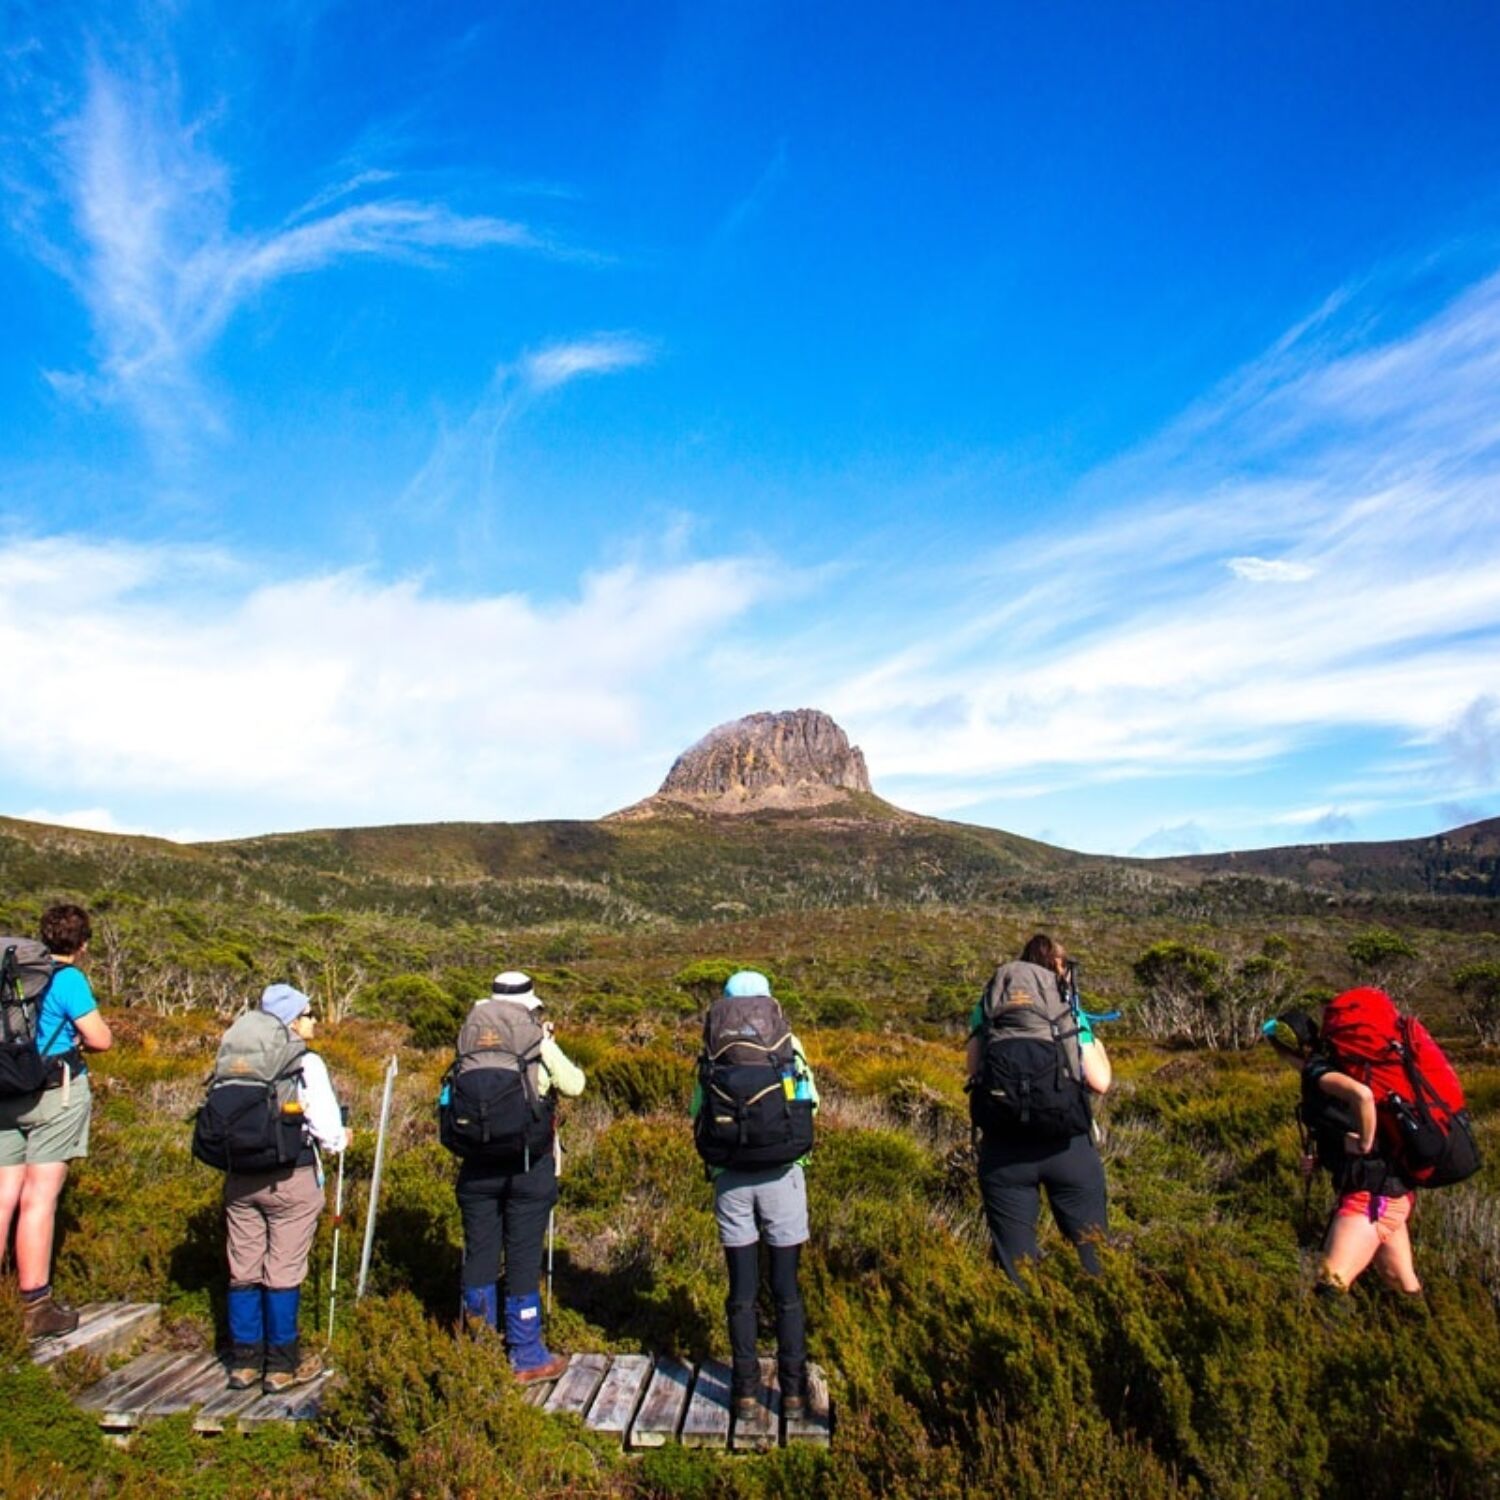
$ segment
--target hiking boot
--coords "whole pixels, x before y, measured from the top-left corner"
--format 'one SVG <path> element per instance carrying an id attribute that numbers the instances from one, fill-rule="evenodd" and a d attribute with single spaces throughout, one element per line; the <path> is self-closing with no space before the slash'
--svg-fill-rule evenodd
<path id="1" fill-rule="evenodd" d="M 262 1381 L 262 1390 L 267 1394 L 275 1394 L 309 1382 L 322 1373 L 324 1367 L 321 1355 L 313 1350 L 302 1355 L 294 1369 L 268 1371 Z"/>
<path id="2" fill-rule="evenodd" d="M 514 1371 L 516 1382 L 522 1384 L 528 1384 L 552 1380 L 562 1375 L 569 1365 L 569 1356 L 565 1354 L 553 1354 L 549 1352 L 549 1356 L 545 1363 Z"/>
<path id="3" fill-rule="evenodd" d="M 261 1383 L 264 1369 L 260 1366 L 230 1366 L 228 1373 L 228 1389 L 237 1391 L 250 1389 Z"/>
<path id="4" fill-rule="evenodd" d="M 805 1388 L 785 1391 L 782 1397 L 782 1412 L 788 1421 L 799 1421 L 806 1417 L 808 1410 L 808 1402 Z"/>
<path id="5" fill-rule="evenodd" d="M 35 1341 L 72 1332 L 79 1324 L 79 1314 L 74 1308 L 56 1301 L 52 1294 L 24 1303 L 24 1332 L 28 1340 Z"/>
<path id="6" fill-rule="evenodd" d="M 736 1424 L 747 1424 L 755 1421 L 761 1404 L 758 1395 L 734 1396 L 733 1401 L 733 1414 Z"/>

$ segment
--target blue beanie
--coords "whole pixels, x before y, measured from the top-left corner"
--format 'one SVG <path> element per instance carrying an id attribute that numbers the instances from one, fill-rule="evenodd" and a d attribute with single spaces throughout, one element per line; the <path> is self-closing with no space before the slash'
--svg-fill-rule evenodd
<path id="1" fill-rule="evenodd" d="M 772 994 L 768 978 L 760 972 L 751 970 L 743 970 L 735 973 L 726 981 L 723 992 L 726 997 L 768 997 Z"/>
<path id="2" fill-rule="evenodd" d="M 311 1004 L 308 996 L 286 983 L 276 983 L 265 987 L 260 1002 L 260 1009 L 273 1016 L 287 1026 L 307 1011 Z"/>

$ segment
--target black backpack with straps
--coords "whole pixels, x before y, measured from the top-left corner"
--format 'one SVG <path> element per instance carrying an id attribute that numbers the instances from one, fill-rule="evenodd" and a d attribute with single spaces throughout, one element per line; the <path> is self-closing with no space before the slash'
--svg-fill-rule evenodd
<path id="1" fill-rule="evenodd" d="M 512 1001 L 488 998 L 474 1006 L 459 1033 L 455 1059 L 444 1078 L 439 1109 L 440 1142 L 458 1157 L 526 1171 L 552 1149 L 555 1113 L 550 1096 L 540 1090 L 540 1053 L 545 1034 L 529 1008 Z"/>
<path id="2" fill-rule="evenodd" d="M 237 1019 L 222 1039 L 206 1095 L 196 1118 L 191 1152 L 199 1160 L 223 1172 L 253 1173 L 293 1167 L 311 1157 L 298 1090 L 306 1044 L 273 1015 L 253 1009 Z"/>
<path id="3" fill-rule="evenodd" d="M 694 1130 L 696 1148 L 707 1166 L 746 1169 L 787 1165 L 810 1153 L 813 1145 L 813 1104 L 801 1082 L 800 1067 L 785 1016 L 778 1002 L 769 995 L 720 998 L 711 1006 L 704 1026 L 704 1046 L 698 1065 L 701 1100 Z"/>
<path id="4" fill-rule="evenodd" d="M 980 1071 L 970 1082 L 971 1123 L 989 1138 L 1015 1142 L 1059 1142 L 1090 1131 L 1092 1120 L 1087 1087 L 1083 1079 L 1079 1021 L 1052 971 L 1032 963 L 1017 961 L 1000 965 L 986 987 L 981 1001 L 982 1019 L 976 1033 L 981 1042 Z"/>
<path id="5" fill-rule="evenodd" d="M 45 1087 L 53 1064 L 40 1053 L 40 1005 L 55 973 L 55 961 L 45 944 L 35 939 L 5 936 L 0 937 L 0 1098 L 21 1097 L 37 1093 Z"/>

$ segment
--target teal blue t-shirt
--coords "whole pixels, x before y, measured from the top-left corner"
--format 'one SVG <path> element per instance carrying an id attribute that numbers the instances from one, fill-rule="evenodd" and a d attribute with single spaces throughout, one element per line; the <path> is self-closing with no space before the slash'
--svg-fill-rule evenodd
<path id="1" fill-rule="evenodd" d="M 73 965 L 58 966 L 42 999 L 39 1010 L 38 1049 L 43 1056 L 59 1056 L 77 1047 L 77 1035 L 73 1022 L 97 1009 L 97 1003 L 85 975 Z"/>

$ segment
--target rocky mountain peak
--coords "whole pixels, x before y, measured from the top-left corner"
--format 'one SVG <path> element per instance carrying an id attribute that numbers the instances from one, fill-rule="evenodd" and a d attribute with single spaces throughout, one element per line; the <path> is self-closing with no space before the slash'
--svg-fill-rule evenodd
<path id="1" fill-rule="evenodd" d="M 758 713 L 718 726 L 678 757 L 656 795 L 626 812 L 638 816 L 669 810 L 674 806 L 724 813 L 810 807 L 841 801 L 851 792 L 868 793 L 872 790 L 863 754 L 829 715 L 815 709 Z"/>

